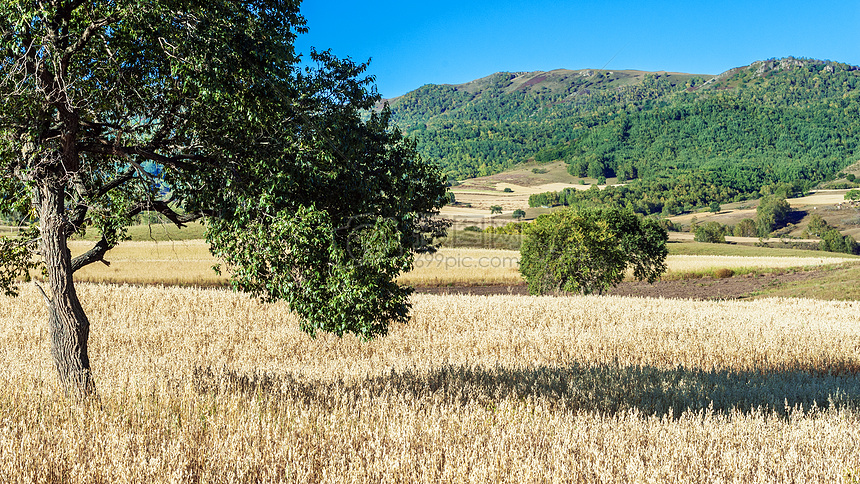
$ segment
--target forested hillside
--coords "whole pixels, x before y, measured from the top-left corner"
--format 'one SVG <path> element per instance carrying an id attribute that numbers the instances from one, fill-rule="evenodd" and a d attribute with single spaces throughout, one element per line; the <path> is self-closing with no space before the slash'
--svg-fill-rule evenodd
<path id="1" fill-rule="evenodd" d="M 397 124 L 409 135 L 416 138 L 423 157 L 438 163 L 451 174 L 461 179 L 495 173 L 533 157 L 542 150 L 552 150 L 586 134 L 589 128 L 603 124 L 619 109 L 635 110 L 648 109 L 656 102 L 671 93 L 702 84 L 709 77 L 682 74 L 648 73 L 637 71 L 558 70 L 549 72 L 515 73 L 499 73 L 461 85 L 427 85 L 398 98 L 389 101 Z"/>
<path id="2" fill-rule="evenodd" d="M 429 85 L 390 101 L 395 120 L 407 134 L 415 138 L 424 157 L 443 166 L 452 176 L 462 178 L 491 174 L 532 158 L 538 161 L 565 160 L 575 176 L 616 177 L 620 180 L 642 180 L 629 186 L 634 193 L 649 187 L 653 204 L 647 211 L 662 209 L 665 203 L 681 206 L 754 197 L 764 185 L 805 181 L 808 185 L 826 179 L 858 159 L 860 152 L 860 71 L 857 67 L 828 61 L 788 58 L 758 62 L 715 76 L 594 70 L 527 73 L 500 73 L 462 85 Z"/>

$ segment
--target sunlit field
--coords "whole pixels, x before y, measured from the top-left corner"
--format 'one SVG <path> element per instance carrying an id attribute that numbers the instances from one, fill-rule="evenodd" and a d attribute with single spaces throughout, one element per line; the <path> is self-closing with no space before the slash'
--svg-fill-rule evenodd
<path id="1" fill-rule="evenodd" d="M 219 262 L 210 254 L 207 242 L 200 240 L 180 240 L 178 241 L 125 241 L 110 251 L 104 258 L 111 264 L 94 263 L 76 272 L 74 276 L 76 281 L 145 284 L 189 285 L 202 286 L 225 285 L 228 280 L 226 275 L 218 275 L 211 268 Z M 73 241 L 68 244 L 73 255 L 85 252 L 92 247 L 93 242 L 83 241 Z"/>
<path id="2" fill-rule="evenodd" d="M 393 326 L 388 336 L 365 344 L 354 337 L 306 336 L 283 304 L 264 305 L 248 297 L 217 289 L 145 287 L 82 284 L 79 289 L 92 323 L 90 354 L 100 397 L 86 405 L 67 401 L 57 390 L 47 342 L 44 303 L 29 284 L 18 299 L 0 299 L 0 482 L 805 482 L 837 482 L 860 466 L 860 380 L 860 303 L 781 299 L 710 302 L 609 297 L 447 296 L 415 295 L 409 324 Z"/>
<path id="3" fill-rule="evenodd" d="M 75 274 L 75 279 L 84 282 L 105 282 L 139 284 L 158 284 L 208 286 L 226 285 L 227 275 L 217 275 L 211 268 L 219 262 L 209 253 L 206 243 L 198 240 L 153 242 L 123 242 L 106 256 L 110 266 L 98 263 L 86 267 Z M 503 284 L 518 284 L 524 282 L 518 270 L 519 251 L 488 249 L 444 248 L 437 253 L 416 256 L 414 270 L 398 278 L 399 283 L 417 286 Z M 774 269 L 813 267 L 848 262 L 860 262 L 858 258 L 843 258 L 831 253 L 823 253 L 818 257 L 809 257 L 810 251 L 803 251 L 804 257 L 778 256 L 670 255 L 667 259 L 668 270 L 665 277 L 672 278 L 687 273 L 707 273 L 719 269 L 731 269 L 737 272 Z M 70 244 L 73 254 L 82 253 L 91 247 L 91 242 L 77 241 Z"/>
<path id="4" fill-rule="evenodd" d="M 810 268 L 820 266 L 844 263 L 859 263 L 858 259 L 854 258 L 826 257 L 765 257 L 722 256 L 675 255 L 671 255 L 667 257 L 668 268 L 666 276 L 670 278 L 678 274 L 689 273 L 703 273 L 723 268 L 739 271 L 745 270 L 749 271 L 771 269 L 800 268 Z"/>

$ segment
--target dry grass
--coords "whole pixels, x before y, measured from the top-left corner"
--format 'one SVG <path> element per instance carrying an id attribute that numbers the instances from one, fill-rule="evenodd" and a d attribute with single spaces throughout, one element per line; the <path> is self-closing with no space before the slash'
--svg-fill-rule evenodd
<path id="1" fill-rule="evenodd" d="M 738 273 L 750 272 L 771 269 L 804 268 L 847 263 L 859 263 L 858 259 L 854 258 L 824 257 L 773 257 L 721 256 L 671 255 L 667 257 L 668 268 L 665 277 L 672 278 L 679 274 L 694 273 L 709 273 L 719 269 L 731 269 Z"/>
<path id="2" fill-rule="evenodd" d="M 803 482 L 833 482 L 860 465 L 860 417 L 855 404 L 860 396 L 860 332 L 858 303 L 779 299 L 738 302 L 701 302 L 605 297 L 415 296 L 410 324 L 394 326 L 388 337 L 365 344 L 352 337 L 306 337 L 283 304 L 263 305 L 242 295 L 209 289 L 83 285 L 79 289 L 92 321 L 91 354 L 100 395 L 97 402 L 79 406 L 58 396 L 46 339 L 44 305 L 30 286 L 19 299 L 0 299 L 0 477 L 1 482 Z"/>
<path id="3" fill-rule="evenodd" d="M 208 244 L 201 240 L 183 240 L 181 241 L 131 241 L 123 242 L 109 252 L 105 258 L 110 262 L 110 266 L 99 263 L 92 264 L 75 273 L 75 280 L 82 282 L 96 282 L 209 286 L 223 285 L 227 283 L 227 275 L 217 275 L 212 268 L 218 261 L 209 253 Z M 71 241 L 69 245 L 73 256 L 89 250 L 94 243 L 85 241 Z"/>
<path id="4" fill-rule="evenodd" d="M 832 205 L 844 203 L 845 201 L 844 197 L 848 190 L 842 189 L 844 190 L 817 190 L 805 197 L 787 199 L 787 202 L 793 207 Z"/>
<path id="5" fill-rule="evenodd" d="M 518 284 L 523 282 L 519 269 L 520 251 L 491 249 L 449 249 L 445 248 L 434 254 L 416 256 L 413 270 L 397 279 L 402 284 L 417 286 L 466 285 L 487 284 Z"/>

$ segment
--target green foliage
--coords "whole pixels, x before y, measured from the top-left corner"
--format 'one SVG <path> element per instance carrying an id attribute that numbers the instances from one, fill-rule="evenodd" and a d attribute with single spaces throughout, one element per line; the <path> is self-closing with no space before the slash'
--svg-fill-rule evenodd
<path id="1" fill-rule="evenodd" d="M 32 241 L 39 235 L 35 226 L 31 226 L 16 237 L 0 237 L 0 287 L 4 292 L 6 296 L 17 296 L 17 282 L 21 280 L 29 280 L 30 276 L 29 271 L 39 266 L 34 259 L 34 245 Z"/>
<path id="2" fill-rule="evenodd" d="M 579 137 L 591 127 L 604 122 L 603 116 L 610 116 L 620 109 L 645 107 L 662 96 L 681 91 L 690 76 L 648 75 L 641 79 L 630 73 L 616 72 L 610 76 L 606 71 L 594 71 L 576 73 L 560 71 L 540 74 L 529 82 L 523 82 L 530 74 L 498 73 L 460 86 L 440 85 L 426 85 L 391 102 L 396 122 L 405 132 L 419 141 L 419 150 L 422 156 L 439 162 L 443 169 L 462 178 L 493 174 L 531 158 L 538 162 L 568 159 Z"/>
<path id="3" fill-rule="evenodd" d="M 306 332 L 354 333 L 366 339 L 386 333 L 388 322 L 406 320 L 408 290 L 397 285 L 393 278 L 411 267 L 414 251 L 427 249 L 426 240 L 444 233 L 444 225 L 429 219 L 447 201 L 445 178 L 439 169 L 422 161 L 413 142 L 392 126 L 389 109 L 367 114 L 379 100 L 365 65 L 314 50 L 301 59 L 292 44 L 305 27 L 296 2 L 176 1 L 175 2 L 7 2 L 0 4 L 0 62 L 4 75 L 0 85 L 0 212 L 32 213 L 34 188 L 59 192 L 63 235 L 95 227 L 102 234 L 97 248 L 109 249 L 125 236 L 127 226 L 142 212 L 156 210 L 178 225 L 203 217 L 213 253 L 227 264 L 234 287 L 264 298 L 288 300 Z M 3 260 L 23 260 L 18 246 L 4 242 Z M 12 263 L 12 272 L 20 271 L 20 263 Z"/>
<path id="4" fill-rule="evenodd" d="M 737 223 L 733 229 L 733 235 L 737 237 L 756 237 L 758 234 L 756 224 L 753 219 L 746 218 Z"/>
<path id="5" fill-rule="evenodd" d="M 504 194 L 505 193 L 513 193 L 513 189 L 509 188 L 511 187 L 507 187 L 503 189 Z"/>
<path id="6" fill-rule="evenodd" d="M 713 243 L 725 243 L 726 227 L 719 223 L 714 221 L 712 221 L 696 227 L 695 232 L 694 240 L 698 242 Z"/>
<path id="7" fill-rule="evenodd" d="M 526 222 L 512 222 L 500 227 L 489 226 L 485 230 L 484 228 L 484 232 L 492 234 L 497 234 L 520 235 L 524 233 L 525 228 L 530 225 Z"/>
<path id="8" fill-rule="evenodd" d="M 806 231 L 806 235 L 814 237 L 821 237 L 824 233 L 833 228 L 817 213 L 813 214 L 809 217 L 808 225 Z"/>
<path id="9" fill-rule="evenodd" d="M 856 189 L 852 189 L 854 190 L 849 190 L 845 195 L 844 199 L 847 200 L 860 200 L 860 190 Z"/>
<path id="10" fill-rule="evenodd" d="M 721 208 L 721 206 L 718 202 L 714 201 L 709 204 L 709 209 L 712 213 L 716 213 L 720 212 Z"/>
<path id="11" fill-rule="evenodd" d="M 757 234 L 761 237 L 766 237 L 776 229 L 784 225 L 787 221 L 788 214 L 790 213 L 790 207 L 785 199 L 777 195 L 769 195 L 762 198 L 757 209 L 757 215 L 756 222 Z"/>
<path id="12" fill-rule="evenodd" d="M 760 193 L 764 196 L 770 195 L 774 195 L 781 198 L 794 198 L 803 196 L 807 194 L 809 190 L 810 184 L 807 180 L 794 180 L 791 182 L 781 182 L 765 185 L 760 189 Z"/>
<path id="13" fill-rule="evenodd" d="M 491 214 L 501 214 L 503 209 L 502 208 L 502 207 L 498 205 L 494 205 L 490 207 L 490 210 Z"/>
<path id="14" fill-rule="evenodd" d="M 665 264 L 667 233 L 654 221 L 642 219 L 629 211 L 614 209 L 592 210 L 588 209 L 576 210 L 568 209 L 541 216 L 524 230 L 526 235 L 521 248 L 520 270 L 527 282 L 532 295 L 554 291 L 581 292 L 585 294 L 600 293 L 622 281 L 626 268 L 632 266 L 635 278 L 652 282 L 667 269 Z"/>
<path id="15" fill-rule="evenodd" d="M 842 235 L 836 228 L 829 228 L 821 235 L 821 239 L 819 243 L 819 249 L 823 251 L 844 253 L 849 254 L 856 254 L 858 246 L 856 240 L 849 235 Z"/>
<path id="16" fill-rule="evenodd" d="M 595 188 L 587 190 L 565 189 L 560 192 L 548 192 L 530 195 L 529 202 L 530 207 L 561 205 L 578 207 L 587 206 L 609 206 L 629 208 L 638 213 L 647 214 L 665 213 L 667 215 L 676 215 L 685 211 L 685 207 L 706 206 L 714 199 L 739 199 L 740 194 L 698 174 L 687 174 L 681 173 L 671 178 L 662 178 L 647 180 L 640 180 L 636 182 L 619 186 L 608 186 L 601 190 Z"/>
<path id="17" fill-rule="evenodd" d="M 517 209 L 513 211 L 512 216 L 512 217 L 516 219 L 520 219 L 526 216 L 526 212 L 521 209 Z"/>

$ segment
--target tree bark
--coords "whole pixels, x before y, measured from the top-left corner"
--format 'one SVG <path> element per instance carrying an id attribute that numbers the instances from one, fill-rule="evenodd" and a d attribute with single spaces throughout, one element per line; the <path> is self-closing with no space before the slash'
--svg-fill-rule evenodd
<path id="1" fill-rule="evenodd" d="M 47 181 L 40 189 L 40 219 L 42 250 L 48 277 L 48 289 L 46 296 L 49 313 L 49 335 L 51 342 L 51 352 L 61 385 L 68 395 L 87 396 L 94 392 L 87 349 L 89 330 L 89 321 L 78 299 L 72 277 L 73 272 L 71 256 L 67 243 L 69 228 L 65 218 L 64 200 L 65 196 L 63 183 Z"/>

